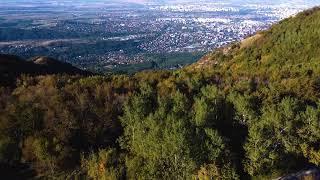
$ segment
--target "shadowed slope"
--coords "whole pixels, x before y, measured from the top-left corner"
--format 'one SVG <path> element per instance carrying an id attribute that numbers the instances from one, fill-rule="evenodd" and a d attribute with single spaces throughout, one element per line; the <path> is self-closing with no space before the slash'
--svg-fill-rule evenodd
<path id="1" fill-rule="evenodd" d="M 23 74 L 34 75 L 58 74 L 79 75 L 88 75 L 92 74 L 92 73 L 78 69 L 70 64 L 61 62 L 51 58 L 47 57 L 35 57 L 30 61 L 26 61 L 16 56 L 10 55 L 0 54 L 0 85 L 13 85 L 16 78 Z"/>

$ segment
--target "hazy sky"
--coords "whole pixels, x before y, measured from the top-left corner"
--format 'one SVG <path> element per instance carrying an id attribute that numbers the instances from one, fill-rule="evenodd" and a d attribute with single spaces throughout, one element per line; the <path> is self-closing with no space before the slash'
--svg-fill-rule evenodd
<path id="1" fill-rule="evenodd" d="M 200 2 L 198 3 L 205 2 L 221 2 L 232 3 L 241 4 L 246 3 L 246 4 L 250 3 L 254 3 L 269 4 L 285 3 L 306 4 L 316 4 L 320 5 L 320 0 L 0 0 L 0 4 L 3 3 L 13 2 L 18 3 L 22 3 L 33 2 L 31 3 L 38 2 L 43 2 L 41 3 L 50 2 L 67 3 L 80 2 L 84 3 L 86 2 L 90 3 L 91 2 L 104 2 L 108 3 L 113 2 L 111 3 L 122 2 L 120 3 L 126 2 L 142 4 L 147 3 L 169 3 L 190 2 Z"/>

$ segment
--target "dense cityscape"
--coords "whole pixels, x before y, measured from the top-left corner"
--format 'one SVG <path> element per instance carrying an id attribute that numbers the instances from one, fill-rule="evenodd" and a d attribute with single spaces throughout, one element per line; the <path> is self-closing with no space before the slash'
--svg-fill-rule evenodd
<path id="1" fill-rule="evenodd" d="M 28 58 L 38 55 L 45 55 L 69 62 L 84 69 L 91 69 L 101 71 L 111 71 L 122 66 L 131 65 L 139 65 L 154 62 L 158 68 L 176 68 L 195 61 L 203 54 L 213 49 L 242 39 L 258 31 L 263 30 L 282 19 L 293 15 L 302 10 L 315 5 L 311 2 L 302 4 L 298 3 L 291 4 L 285 1 L 281 4 L 271 4 L 263 6 L 251 2 L 229 3 L 225 1 L 194 3 L 187 2 L 171 3 L 147 3 L 141 4 L 93 2 L 89 5 L 84 6 L 83 4 L 70 2 L 69 6 L 55 1 L 41 2 L 31 1 L 21 6 L 8 2 L 2 2 L 0 9 L 0 53 L 7 53 L 14 54 Z M 170 54 L 176 59 L 172 64 L 170 58 L 160 60 L 159 56 Z M 183 59 L 186 53 L 195 54 L 188 62 Z M 147 65 L 146 68 L 154 68 Z"/>

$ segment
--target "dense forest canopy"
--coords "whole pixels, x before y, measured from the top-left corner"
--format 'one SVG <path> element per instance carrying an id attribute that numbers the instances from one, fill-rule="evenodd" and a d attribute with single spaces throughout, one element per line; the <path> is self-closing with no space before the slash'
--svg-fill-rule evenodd
<path id="1" fill-rule="evenodd" d="M 60 74 L 52 75 L 20 75 L 14 85 L 3 84 L 0 88 L 0 164 L 1 174 L 15 178 L 53 178 L 70 179 L 74 178 L 105 179 L 264 179 L 273 178 L 308 167 L 316 167 L 320 165 L 320 28 L 320 9 L 316 8 L 280 22 L 267 31 L 260 32 L 240 43 L 216 50 L 202 59 L 197 63 L 183 69 L 174 71 L 151 71 L 141 72 L 130 76 L 126 75 L 93 76 Z"/>

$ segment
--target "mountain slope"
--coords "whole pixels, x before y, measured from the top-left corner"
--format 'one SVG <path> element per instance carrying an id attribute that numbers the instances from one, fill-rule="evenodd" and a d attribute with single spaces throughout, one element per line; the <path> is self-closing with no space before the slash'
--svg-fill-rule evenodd
<path id="1" fill-rule="evenodd" d="M 62 74 L 77 75 L 75 74 L 84 75 L 88 75 L 92 73 L 84 71 L 72 66 L 71 64 L 61 62 L 51 58 L 45 57 L 36 57 L 29 61 L 24 60 L 19 57 L 11 55 L 0 54 L 0 84 L 5 85 L 9 85 L 13 83 L 15 78 L 16 78 L 22 74 L 37 75 L 58 74 Z"/>
<path id="2" fill-rule="evenodd" d="M 124 75 L 96 76 L 89 77 L 62 75 L 33 76 L 21 79 L 16 87 L 4 88 L 0 87 L 0 165 L 18 175 L 48 179 L 219 179 L 223 180 L 236 179 L 273 179 L 279 177 L 317 179 L 320 162 L 320 120 L 319 37 L 320 8 L 316 8 L 281 22 L 267 31 L 261 32 L 241 42 L 216 50 L 198 62 L 186 68 L 174 71 L 145 71 L 130 76 Z M 27 71 L 24 67 L 55 67 L 56 62 L 48 58 L 36 58 L 27 63 L 11 56 L 5 56 L 4 66 L 18 74 Z"/>
<path id="3" fill-rule="evenodd" d="M 206 56 L 196 63 L 186 69 L 193 71 L 205 70 L 214 72 L 221 75 L 221 79 L 238 82 L 243 79 L 247 80 L 252 79 L 257 82 L 264 83 L 275 83 L 280 86 L 289 84 L 302 93 L 308 93 L 305 95 L 313 95 L 314 91 L 309 87 L 319 88 L 320 60 L 320 8 L 315 8 L 298 14 L 294 17 L 288 18 L 273 26 L 269 30 L 257 33 L 255 36 L 250 37 L 239 43 L 235 43 L 227 47 L 221 48 Z"/>

